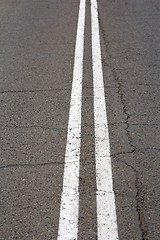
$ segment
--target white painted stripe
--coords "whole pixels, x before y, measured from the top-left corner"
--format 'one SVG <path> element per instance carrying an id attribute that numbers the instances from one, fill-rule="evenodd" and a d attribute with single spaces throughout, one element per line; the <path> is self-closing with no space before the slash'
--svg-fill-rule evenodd
<path id="1" fill-rule="evenodd" d="M 61 199 L 60 216 L 59 223 L 58 240 L 76 240 L 78 235 L 78 222 L 79 200 L 79 194 L 78 190 L 79 184 L 79 167 L 80 155 L 81 133 L 81 122 L 82 88 L 83 61 L 84 43 L 84 38 L 85 16 L 85 12 L 86 0 L 80 0 L 79 13 L 77 29 L 77 33 L 76 42 L 74 63 L 73 76 L 72 89 L 70 107 L 68 128 L 68 132 L 66 148 L 65 159 L 64 173 L 63 184 L 63 190 Z"/>
<path id="2" fill-rule="evenodd" d="M 103 74 L 102 70 L 101 51 L 100 47 L 99 24 L 98 19 L 97 0 L 91 0 L 91 11 L 92 33 L 92 54 L 93 74 L 94 96 L 94 113 L 95 135 L 95 147 L 96 169 L 97 195 L 97 217 L 98 239 L 101 240 L 118 240 L 118 232 L 116 215 L 115 198 L 113 190 L 112 175 L 109 138 L 106 108 L 104 91 Z"/>

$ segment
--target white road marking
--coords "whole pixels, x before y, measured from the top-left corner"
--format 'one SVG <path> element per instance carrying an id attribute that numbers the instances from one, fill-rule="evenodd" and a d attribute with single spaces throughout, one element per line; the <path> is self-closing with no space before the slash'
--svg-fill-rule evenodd
<path id="1" fill-rule="evenodd" d="M 79 13 L 77 29 L 76 43 L 75 52 L 74 64 L 73 75 L 72 89 L 70 107 L 68 128 L 68 132 L 66 148 L 65 159 L 64 173 L 63 184 L 63 190 L 61 200 L 60 214 L 58 236 L 57 240 L 76 240 L 78 236 L 78 222 L 79 200 L 79 194 L 78 190 L 79 184 L 79 167 L 80 155 L 81 133 L 81 122 L 82 88 L 83 61 L 84 43 L 84 36 L 85 18 L 85 14 L 86 0 L 80 0 Z"/>
<path id="2" fill-rule="evenodd" d="M 94 96 L 94 113 L 95 135 L 95 147 L 96 169 L 97 195 L 97 217 L 98 239 L 101 240 L 118 240 L 118 232 L 116 215 L 115 198 L 113 188 L 112 177 L 112 173 L 110 153 L 110 148 L 108 128 L 106 109 L 104 90 L 103 74 L 102 69 L 101 52 L 100 43 L 99 28 L 98 15 L 97 4 L 97 0 L 91 0 L 91 11 L 92 33 L 92 54 L 93 74 Z"/>

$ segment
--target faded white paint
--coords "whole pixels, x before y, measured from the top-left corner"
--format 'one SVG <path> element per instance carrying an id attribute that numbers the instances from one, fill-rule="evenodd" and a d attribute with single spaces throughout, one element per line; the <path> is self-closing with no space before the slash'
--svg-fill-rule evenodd
<path id="1" fill-rule="evenodd" d="M 79 13 L 77 31 L 76 42 L 74 63 L 73 76 L 72 88 L 71 97 L 69 117 L 68 130 L 66 149 L 65 160 L 64 172 L 63 185 L 63 190 L 61 200 L 60 214 L 58 236 L 57 240 L 70 240 L 77 239 L 78 231 L 78 222 L 79 200 L 79 194 L 78 190 L 79 184 L 79 163 L 80 159 L 81 127 L 81 116 L 82 94 L 82 82 L 83 64 L 84 42 L 85 13 L 86 0 L 80 0 Z"/>
<path id="2" fill-rule="evenodd" d="M 97 2 L 96 0 L 91 0 L 91 4 L 92 42 L 92 54 L 93 74 L 94 96 L 94 112 L 95 134 L 95 148 L 96 170 L 97 194 L 97 222 L 98 236 L 98 240 L 118 240 L 118 232 L 116 216 L 115 198 L 113 190 L 112 175 L 111 161 L 110 154 L 110 148 L 108 128 L 105 99 L 104 88 L 102 67 L 101 54 L 100 42 L 98 17 Z"/>

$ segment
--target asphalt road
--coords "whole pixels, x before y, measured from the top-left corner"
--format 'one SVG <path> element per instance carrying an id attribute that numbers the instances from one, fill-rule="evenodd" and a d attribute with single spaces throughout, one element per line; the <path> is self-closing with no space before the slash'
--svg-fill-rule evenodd
<path id="1" fill-rule="evenodd" d="M 65 154 L 67 140 L 75 51 L 79 10 L 79 1 L 67 0 L 0 0 L 0 7 L 0 129 L 1 160 L 0 165 L 0 189 L 1 193 L 0 240 L 33 240 L 57 240 L 60 217 L 61 200 L 63 188 Z M 160 234 L 160 121 L 160 0 L 98 0 L 99 28 L 106 109 L 107 113 L 111 154 L 112 170 L 118 231 L 119 240 L 160 240 Z M 82 89 L 80 165 L 78 180 L 79 185 L 78 220 L 78 240 L 107 239 L 98 237 L 97 208 L 97 197 L 95 146 L 95 135 L 92 57 L 91 8 L 90 0 L 86 0 Z M 65 233 L 62 239 L 67 240 Z"/>

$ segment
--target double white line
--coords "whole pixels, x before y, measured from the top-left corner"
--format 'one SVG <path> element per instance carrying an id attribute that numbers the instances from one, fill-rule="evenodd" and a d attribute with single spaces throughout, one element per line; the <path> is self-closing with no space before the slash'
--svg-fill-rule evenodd
<path id="1" fill-rule="evenodd" d="M 112 175 L 108 129 L 105 100 L 104 89 L 101 54 L 98 17 L 97 4 L 97 0 L 91 0 L 92 43 L 92 55 L 93 75 L 94 97 L 94 114 L 95 136 L 95 149 L 96 171 L 97 195 L 97 218 L 98 240 L 118 240 L 118 235 L 114 194 L 113 190 Z M 81 132 L 81 118 L 82 96 L 82 86 L 83 64 L 84 40 L 85 16 L 86 0 L 80 0 L 79 14 L 77 32 L 74 64 L 72 88 L 70 108 L 68 128 L 68 132 L 66 149 L 65 160 L 63 184 L 63 190 L 61 200 L 60 216 L 59 223 L 58 240 L 77 240 L 78 236 L 78 223 L 79 201 L 79 178 L 80 156 Z"/>

